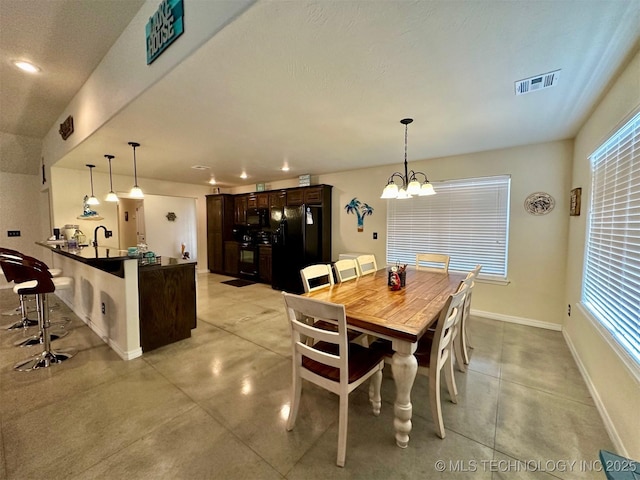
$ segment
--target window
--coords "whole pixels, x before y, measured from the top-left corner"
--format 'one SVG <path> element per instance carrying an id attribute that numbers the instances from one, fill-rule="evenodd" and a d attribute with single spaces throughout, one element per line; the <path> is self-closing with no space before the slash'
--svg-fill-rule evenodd
<path id="1" fill-rule="evenodd" d="M 592 194 L 586 239 L 586 249 L 582 293 L 582 303 L 595 318 L 631 356 L 636 363 L 640 363 L 640 145 L 640 112 L 591 155 L 592 169 Z"/>
<path id="2" fill-rule="evenodd" d="M 482 275 L 505 279 L 507 274 L 507 254 L 510 176 L 494 176 L 432 183 L 438 195 L 390 201 L 388 205 L 387 230 L 387 263 L 415 264 L 415 254 L 422 252 L 444 253 L 451 256 L 449 270 L 468 271 L 482 263 Z"/>

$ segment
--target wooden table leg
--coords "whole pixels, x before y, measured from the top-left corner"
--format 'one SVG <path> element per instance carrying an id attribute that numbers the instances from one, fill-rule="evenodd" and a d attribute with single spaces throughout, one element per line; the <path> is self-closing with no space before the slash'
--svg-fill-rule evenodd
<path id="1" fill-rule="evenodd" d="M 395 436 L 397 445 L 401 448 L 407 448 L 409 440 L 409 434 L 412 428 L 412 405 L 410 396 L 412 388 L 417 372 L 417 360 L 413 354 L 417 345 L 397 342 L 393 341 L 393 347 L 395 351 L 392 358 L 392 370 L 396 387 L 396 400 L 394 406 L 394 425 L 396 432 Z"/>

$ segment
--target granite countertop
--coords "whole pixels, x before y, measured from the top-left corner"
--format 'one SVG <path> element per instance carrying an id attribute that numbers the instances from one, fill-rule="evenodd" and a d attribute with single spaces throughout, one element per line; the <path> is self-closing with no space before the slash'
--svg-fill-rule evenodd
<path id="1" fill-rule="evenodd" d="M 125 260 L 130 259 L 127 255 L 127 250 L 121 250 L 117 248 L 106 246 L 100 246 L 96 247 L 88 246 L 79 247 L 74 249 L 68 249 L 65 245 L 51 244 L 45 241 L 46 242 L 36 242 L 37 244 L 50 249 L 55 252 L 80 260 Z"/>
<path id="2" fill-rule="evenodd" d="M 50 249 L 55 252 L 91 265 L 100 265 L 110 262 L 120 262 L 126 260 L 142 260 L 135 257 L 128 257 L 128 250 L 121 250 L 117 248 L 106 246 L 100 246 L 96 247 L 90 246 L 84 246 L 73 249 L 68 249 L 65 245 L 52 244 L 46 242 L 35 242 L 37 244 Z M 148 264 L 139 261 L 141 267 L 182 265 L 198 263 L 194 260 L 162 256 L 158 256 L 159 262 Z"/>

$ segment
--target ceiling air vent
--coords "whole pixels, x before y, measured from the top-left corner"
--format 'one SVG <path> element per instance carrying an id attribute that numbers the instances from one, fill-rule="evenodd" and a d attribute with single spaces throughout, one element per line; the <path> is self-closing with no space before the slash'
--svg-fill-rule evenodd
<path id="1" fill-rule="evenodd" d="M 520 95 L 547 88 L 557 85 L 560 75 L 560 69 L 555 71 L 521 80 L 515 82 L 515 94 Z"/>

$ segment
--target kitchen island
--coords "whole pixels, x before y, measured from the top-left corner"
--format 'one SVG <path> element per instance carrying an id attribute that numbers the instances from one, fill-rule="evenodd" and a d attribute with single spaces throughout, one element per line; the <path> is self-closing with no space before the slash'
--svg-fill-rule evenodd
<path id="1" fill-rule="evenodd" d="M 87 247 L 71 250 L 59 245 L 51 245 L 45 242 L 36 242 L 53 253 L 53 266 L 62 269 L 63 275 L 74 279 L 73 288 L 57 291 L 56 295 L 64 302 L 123 359 L 128 360 L 141 356 L 145 352 L 190 337 L 192 329 L 196 327 L 196 310 L 195 261 L 164 257 L 157 264 L 139 265 L 138 259 L 128 257 L 126 251 L 108 247 Z"/>

